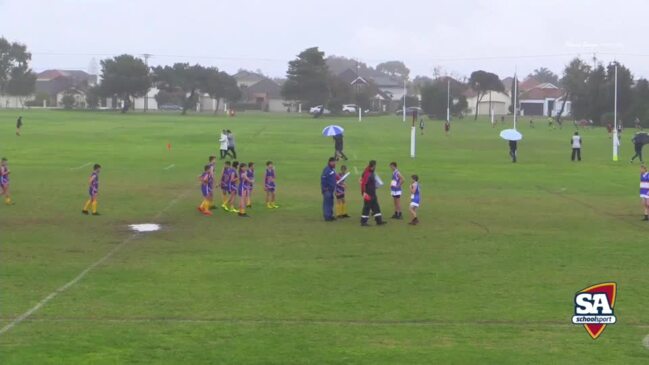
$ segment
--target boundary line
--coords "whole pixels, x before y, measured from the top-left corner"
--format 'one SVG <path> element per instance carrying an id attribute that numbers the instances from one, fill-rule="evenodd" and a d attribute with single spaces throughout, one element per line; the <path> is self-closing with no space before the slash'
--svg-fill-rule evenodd
<path id="1" fill-rule="evenodd" d="M 84 278 L 91 271 L 112 257 L 114 254 L 140 234 L 138 233 L 133 233 L 109 251 L 109 252 L 99 259 L 91 264 L 71 280 L 48 295 L 31 308 L 0 329 L 0 336 L 6 333 L 14 327 L 27 319 L 57 296 L 76 284 Z M 190 192 L 188 189 L 169 202 L 169 204 L 154 216 L 153 220 L 160 218 L 166 211 L 176 204 L 179 200 Z"/>
<path id="2" fill-rule="evenodd" d="M 78 170 L 91 165 L 92 163 L 93 162 L 88 162 L 80 166 L 76 167 L 73 167 L 69 169 L 71 170 Z"/>
<path id="3" fill-rule="evenodd" d="M 163 170 L 167 170 L 171 169 L 175 167 L 175 164 L 172 164 L 164 168 L 163 169 Z"/>

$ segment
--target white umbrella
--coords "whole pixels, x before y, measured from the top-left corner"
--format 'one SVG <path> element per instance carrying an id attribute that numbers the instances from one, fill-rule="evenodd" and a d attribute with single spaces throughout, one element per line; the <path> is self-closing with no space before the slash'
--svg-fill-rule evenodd
<path id="1" fill-rule="evenodd" d="M 324 128 L 322 133 L 324 137 L 329 137 L 343 134 L 344 133 L 344 129 L 340 126 L 336 125 L 331 125 Z"/>
<path id="2" fill-rule="evenodd" d="M 508 129 L 501 131 L 500 136 L 502 138 L 509 141 L 517 141 L 522 140 L 523 137 L 521 133 L 515 129 Z"/>

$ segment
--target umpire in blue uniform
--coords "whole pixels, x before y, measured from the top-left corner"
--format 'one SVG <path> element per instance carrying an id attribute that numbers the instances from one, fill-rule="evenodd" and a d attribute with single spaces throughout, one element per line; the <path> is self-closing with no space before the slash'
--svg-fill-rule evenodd
<path id="1" fill-rule="evenodd" d="M 321 189 L 323 197 L 323 212 L 324 220 L 328 222 L 334 221 L 335 219 L 333 211 L 334 203 L 334 197 L 336 185 L 336 159 L 333 157 L 329 159 L 328 164 L 324 169 L 322 173 L 321 180 Z"/>

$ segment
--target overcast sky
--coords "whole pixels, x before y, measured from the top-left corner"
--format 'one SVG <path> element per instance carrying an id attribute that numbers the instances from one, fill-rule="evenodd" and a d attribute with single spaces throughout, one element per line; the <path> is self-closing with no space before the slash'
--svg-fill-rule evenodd
<path id="1" fill-rule="evenodd" d="M 403 60 L 415 75 L 431 75 L 436 66 L 453 75 L 468 75 L 477 68 L 495 72 L 505 78 L 517 71 L 523 75 L 543 65 L 560 74 L 566 62 L 578 55 L 591 62 L 595 51 L 602 63 L 617 59 L 629 66 L 636 76 L 649 77 L 649 44 L 647 40 L 649 0 L 546 0 L 540 1 L 490 0 L 422 1 L 404 0 L 329 0 L 325 1 L 293 0 L 182 0 L 0 0 L 0 36 L 26 44 L 33 54 L 32 66 L 37 72 L 49 68 L 79 69 L 88 70 L 93 58 L 100 59 L 123 53 L 154 55 L 149 62 L 154 65 L 181 62 L 200 63 L 233 72 L 240 68 L 260 69 L 270 76 L 284 76 L 288 61 L 306 47 L 317 46 L 328 55 L 342 55 L 374 65 L 387 60 Z"/>

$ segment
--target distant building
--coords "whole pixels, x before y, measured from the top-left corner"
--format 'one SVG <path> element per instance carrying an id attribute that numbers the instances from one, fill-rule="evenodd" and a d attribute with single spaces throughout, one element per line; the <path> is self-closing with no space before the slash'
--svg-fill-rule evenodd
<path id="1" fill-rule="evenodd" d="M 505 115 L 509 113 L 509 108 L 511 104 L 511 98 L 509 94 L 505 92 L 501 92 L 489 91 L 482 95 L 479 102 L 477 92 L 470 88 L 465 90 L 463 94 L 467 100 L 467 109 L 466 111 L 467 115 L 474 115 L 476 112 L 476 103 L 478 110 L 478 115 L 490 115 L 492 109 L 494 115 Z"/>
<path id="2" fill-rule="evenodd" d="M 541 116 L 554 117 L 558 115 L 561 111 L 565 94 L 563 90 L 551 83 L 528 82 L 527 80 L 521 84 L 520 102 L 521 115 L 528 116 Z M 567 116 L 571 114 L 571 102 L 567 100 L 562 116 Z"/>
<path id="3" fill-rule="evenodd" d="M 97 84 L 97 76 L 88 74 L 84 71 L 78 70 L 59 70 L 53 69 L 44 71 L 38 74 L 35 85 L 35 93 L 38 97 L 40 95 L 47 96 L 47 106 L 59 106 L 62 98 L 66 92 L 73 95 L 76 100 L 82 101 L 85 106 L 85 96 L 88 88 Z"/>

